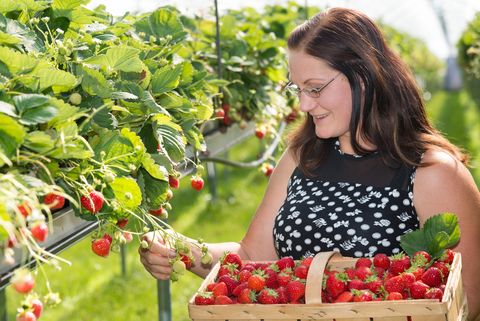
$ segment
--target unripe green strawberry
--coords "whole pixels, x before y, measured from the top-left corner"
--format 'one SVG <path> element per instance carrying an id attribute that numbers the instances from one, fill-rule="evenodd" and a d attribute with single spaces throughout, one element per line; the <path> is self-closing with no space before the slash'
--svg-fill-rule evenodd
<path id="1" fill-rule="evenodd" d="M 212 255 L 208 252 L 207 252 L 203 254 L 201 258 L 201 263 L 205 265 L 207 265 L 211 264 L 213 259 Z"/>
<path id="2" fill-rule="evenodd" d="M 72 105 L 77 105 L 81 104 L 82 100 L 82 96 L 78 93 L 72 93 L 69 98 L 70 103 L 74 104 Z"/>
<path id="3" fill-rule="evenodd" d="M 184 274 L 186 270 L 186 266 L 184 262 L 181 260 L 176 260 L 172 265 L 172 270 L 180 275 Z"/>

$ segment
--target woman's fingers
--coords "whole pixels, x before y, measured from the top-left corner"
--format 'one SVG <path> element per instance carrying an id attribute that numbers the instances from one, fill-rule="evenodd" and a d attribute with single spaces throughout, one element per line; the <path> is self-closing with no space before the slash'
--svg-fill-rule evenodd
<path id="1" fill-rule="evenodd" d="M 172 271 L 170 259 L 175 257 L 176 255 L 175 251 L 167 247 L 164 243 L 160 236 L 156 233 L 148 233 L 141 237 L 149 244 L 148 248 L 144 248 L 140 247 L 138 251 L 140 255 L 140 260 L 143 265 L 148 272 L 154 277 L 161 280 L 165 280 L 169 279 Z"/>

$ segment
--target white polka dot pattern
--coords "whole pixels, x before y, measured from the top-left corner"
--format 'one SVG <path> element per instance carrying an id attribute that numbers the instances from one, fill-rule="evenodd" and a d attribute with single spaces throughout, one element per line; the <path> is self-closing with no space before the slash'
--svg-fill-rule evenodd
<path id="1" fill-rule="evenodd" d="M 275 246 L 279 256 L 292 256 L 297 259 L 308 253 L 313 253 L 338 249 L 344 256 L 361 257 L 371 257 L 377 253 L 394 254 L 400 251 L 400 235 L 419 228 L 419 222 L 413 205 L 412 192 L 386 187 L 365 186 L 361 184 L 351 184 L 347 182 L 337 182 L 317 180 L 306 177 L 297 169 L 292 175 L 289 182 L 287 196 L 276 218 L 273 233 Z M 415 176 L 412 173 L 411 185 Z"/>

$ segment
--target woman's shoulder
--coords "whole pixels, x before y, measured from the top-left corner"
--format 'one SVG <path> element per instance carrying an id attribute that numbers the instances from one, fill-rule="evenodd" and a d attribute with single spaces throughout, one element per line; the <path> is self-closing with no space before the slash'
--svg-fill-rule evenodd
<path id="1" fill-rule="evenodd" d="M 438 149 L 429 149 L 424 154 L 421 161 L 423 166 L 419 167 L 416 174 L 415 183 L 416 187 L 423 187 L 416 190 L 431 191 L 442 191 L 447 192 L 452 189 L 459 190 L 462 186 L 474 184 L 473 178 L 467 167 L 457 158 L 447 151 Z"/>

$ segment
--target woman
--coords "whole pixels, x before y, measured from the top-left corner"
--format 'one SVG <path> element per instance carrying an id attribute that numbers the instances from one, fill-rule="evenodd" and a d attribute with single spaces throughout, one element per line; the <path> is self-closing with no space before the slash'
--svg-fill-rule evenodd
<path id="1" fill-rule="evenodd" d="M 422 225 L 429 216 L 448 211 L 458 215 L 462 238 L 455 249 L 463 254 L 463 277 L 468 298 L 471 321 L 479 314 L 480 307 L 478 291 L 480 280 L 476 275 L 480 268 L 480 194 L 466 166 L 466 156 L 437 132 L 428 122 L 421 97 L 411 73 L 399 57 L 388 48 L 379 29 L 366 15 L 350 9 L 334 8 L 317 15 L 294 30 L 288 39 L 290 83 L 288 88 L 298 94 L 301 110 L 307 114 L 306 121 L 290 136 L 289 147 L 280 160 L 270 179 L 266 193 L 242 242 L 208 244 L 215 261 L 226 251 L 238 252 L 243 259 L 256 260 L 274 260 L 283 256 L 299 257 L 323 251 L 336 250 L 349 257 L 373 256 L 377 253 L 395 254 L 400 251 L 399 241 L 401 235 Z M 169 250 L 149 233 L 150 251 L 140 251 L 142 264 L 157 279 L 168 279 L 171 269 L 168 263 Z M 209 269 L 196 264 L 191 271 L 204 278 L 208 273 Z"/>

